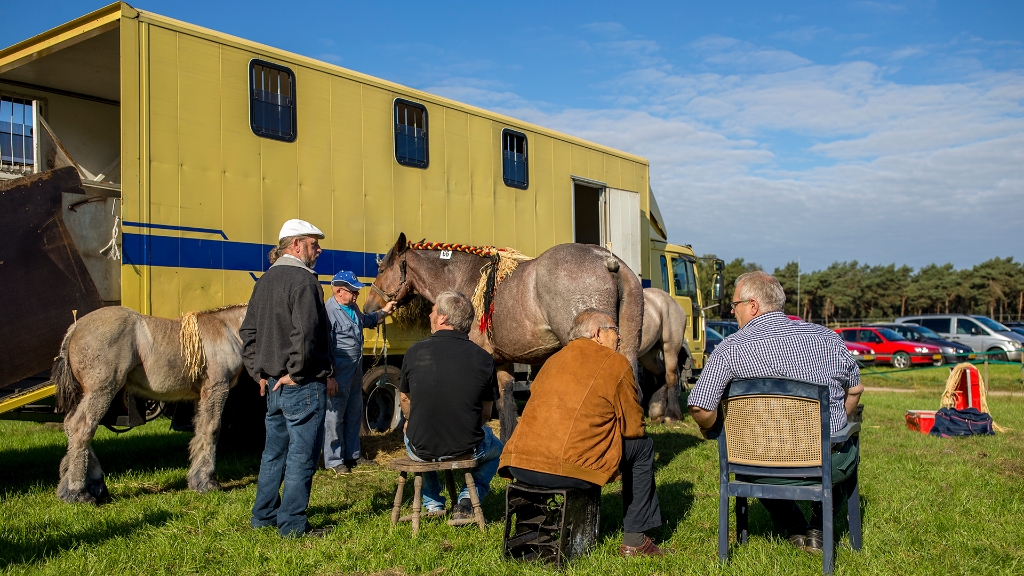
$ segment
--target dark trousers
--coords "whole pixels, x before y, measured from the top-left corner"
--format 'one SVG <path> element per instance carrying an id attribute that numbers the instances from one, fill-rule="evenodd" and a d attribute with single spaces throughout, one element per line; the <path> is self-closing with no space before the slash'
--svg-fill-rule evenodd
<path id="1" fill-rule="evenodd" d="M 623 451 L 620 467 L 623 485 L 622 492 L 624 515 L 623 523 L 625 532 L 638 533 L 660 526 L 662 522 L 660 507 L 654 477 L 654 457 L 653 442 L 647 435 L 638 439 L 623 439 Z M 510 467 L 509 472 L 518 480 L 525 483 L 548 488 L 577 488 L 581 489 L 600 488 L 596 485 L 579 479 Z"/>
<path id="2" fill-rule="evenodd" d="M 324 418 L 326 402 L 326 382 L 309 382 L 303 385 L 283 386 L 277 391 L 272 390 L 277 380 L 269 379 L 267 392 L 266 441 L 259 472 L 256 500 L 253 506 L 251 524 L 254 528 L 276 526 L 281 536 L 298 536 L 309 530 L 306 512 L 309 503 L 312 479 L 324 441 Z"/>
<path id="3" fill-rule="evenodd" d="M 822 506 L 820 502 L 812 502 L 812 515 L 809 523 L 795 501 L 768 499 L 761 498 L 760 502 L 770 514 L 776 532 L 795 534 L 804 532 L 808 527 L 821 530 L 823 525 Z M 846 480 L 850 478 L 856 470 L 859 452 L 858 446 L 851 441 L 839 447 L 832 455 L 833 505 L 833 516 L 837 513 L 848 496 L 848 488 Z M 816 481 L 802 478 L 786 478 L 748 477 L 737 475 L 737 480 L 762 484 L 785 485 L 809 485 L 820 484 L 820 480 Z"/>

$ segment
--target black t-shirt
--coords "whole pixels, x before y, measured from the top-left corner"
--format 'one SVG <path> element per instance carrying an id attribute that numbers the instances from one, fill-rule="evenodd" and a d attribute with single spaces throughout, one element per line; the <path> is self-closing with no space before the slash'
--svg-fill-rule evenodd
<path id="1" fill-rule="evenodd" d="M 467 334 L 452 330 L 442 330 L 410 347 L 404 357 L 401 373 L 400 391 L 410 396 L 410 417 L 406 433 L 415 454 L 426 461 L 462 454 L 474 449 L 485 438 L 480 423 L 483 402 L 492 400 L 496 377 L 492 356 L 469 340 Z"/>

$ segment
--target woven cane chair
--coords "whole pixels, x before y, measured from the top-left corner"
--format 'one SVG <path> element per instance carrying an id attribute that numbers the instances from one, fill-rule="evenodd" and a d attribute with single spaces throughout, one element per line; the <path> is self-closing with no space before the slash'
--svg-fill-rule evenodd
<path id="1" fill-rule="evenodd" d="M 824 540 L 823 545 L 823 573 L 832 574 L 835 558 L 835 541 L 833 525 L 833 511 L 837 506 L 833 499 L 831 463 L 832 448 L 852 439 L 858 444 L 860 423 L 851 423 L 833 435 L 829 433 L 829 387 L 824 385 L 790 379 L 745 379 L 733 381 L 723 394 L 721 427 L 717 432 L 720 466 L 719 558 L 724 564 L 728 559 L 729 497 L 736 497 L 737 542 L 741 544 L 747 542 L 747 498 L 821 501 L 822 507 Z M 859 457 L 854 472 L 846 481 L 850 484 L 848 503 L 849 536 L 851 548 L 861 550 L 861 521 L 857 472 Z M 820 479 L 822 483 L 809 486 L 786 486 L 759 484 L 730 480 L 732 474 L 763 477 Z"/>

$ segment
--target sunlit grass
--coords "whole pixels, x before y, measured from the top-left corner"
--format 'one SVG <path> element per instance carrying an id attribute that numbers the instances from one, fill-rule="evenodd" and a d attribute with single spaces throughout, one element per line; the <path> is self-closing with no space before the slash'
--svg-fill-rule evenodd
<path id="1" fill-rule="evenodd" d="M 861 373 L 862 382 L 867 386 L 896 388 L 933 389 L 943 390 L 952 365 L 937 366 L 918 367 L 904 370 L 898 370 L 888 366 L 870 366 L 862 368 Z M 1000 364 L 990 363 L 988 369 L 988 381 L 990 390 L 998 390 L 1024 392 L 1024 382 L 1022 382 L 1022 364 Z M 976 365 L 980 373 L 984 376 L 985 366 L 980 363 Z"/>
<path id="2" fill-rule="evenodd" d="M 419 538 L 412 541 L 407 523 L 391 531 L 389 517 L 395 474 L 383 468 L 360 468 L 347 478 L 320 471 L 315 477 L 310 512 L 312 524 L 337 526 L 326 539 L 281 540 L 273 530 L 250 530 L 249 512 L 254 496 L 259 454 L 222 451 L 217 471 L 227 490 L 202 496 L 186 489 L 188 436 L 167 430 L 167 420 L 159 420 L 119 437 L 101 429 L 95 447 L 107 473 L 113 502 L 100 507 L 64 504 L 55 497 L 57 467 L 66 441 L 57 426 L 0 421 L 0 570 L 12 573 L 75 574 L 418 574 L 556 574 L 545 566 L 506 561 L 500 553 L 504 482 L 496 479 L 485 503 L 485 514 L 493 523 L 485 535 L 472 526 L 453 528 L 436 521 L 424 522 Z M 1024 572 L 1024 496 L 1020 487 L 1024 469 L 1024 398 L 992 397 L 989 401 L 995 419 L 1011 431 L 992 437 L 944 440 L 906 431 L 903 416 L 907 409 L 935 407 L 938 394 L 932 393 L 866 393 L 862 448 L 861 487 L 864 512 L 864 551 L 851 552 L 842 533 L 836 574 L 1011 574 Z M 676 425 L 649 427 L 657 449 L 657 479 L 666 524 L 661 536 L 676 553 L 664 559 L 621 559 L 616 554 L 621 538 L 620 483 L 610 484 L 603 492 L 601 542 L 589 556 L 574 561 L 566 574 L 815 574 L 821 571 L 820 556 L 811 556 L 770 537 L 768 515 L 758 504 L 752 507 L 751 543 L 731 549 L 730 564 L 722 570 L 717 563 L 717 453 L 715 444 L 701 440 L 692 421 Z"/>

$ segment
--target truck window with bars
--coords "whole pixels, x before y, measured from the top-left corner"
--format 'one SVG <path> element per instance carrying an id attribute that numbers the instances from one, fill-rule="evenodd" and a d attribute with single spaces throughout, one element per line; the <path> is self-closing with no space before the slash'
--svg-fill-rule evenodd
<path id="1" fill-rule="evenodd" d="M 503 181 L 508 186 L 523 189 L 528 188 L 527 142 L 527 138 L 525 134 L 511 130 L 504 129 L 502 135 Z"/>
<path id="2" fill-rule="evenodd" d="M 32 171 L 35 162 L 34 157 L 34 115 L 35 111 L 33 101 L 16 97 L 0 94 L 0 169 L 7 171 L 17 172 Z"/>
<path id="3" fill-rule="evenodd" d="M 252 131 L 258 136 L 290 142 L 296 139 L 296 111 L 294 75 L 290 69 L 254 59 L 250 65 L 250 118 Z"/>
<path id="4" fill-rule="evenodd" d="M 424 106 L 407 100 L 396 99 L 394 105 L 395 141 L 395 156 L 398 163 L 407 166 L 421 168 L 426 168 L 429 163 L 427 128 L 427 112 Z"/>

